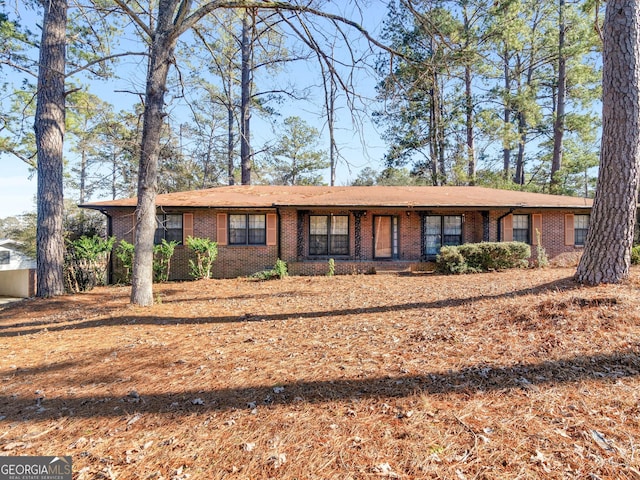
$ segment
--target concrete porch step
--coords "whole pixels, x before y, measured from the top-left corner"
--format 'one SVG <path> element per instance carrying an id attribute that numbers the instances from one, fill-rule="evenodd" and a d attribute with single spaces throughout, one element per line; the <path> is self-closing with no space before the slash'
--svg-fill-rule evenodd
<path id="1" fill-rule="evenodd" d="M 374 267 L 377 274 L 393 274 L 406 273 L 411 271 L 411 265 L 416 262 L 406 262 L 401 263 L 393 262 L 394 263 L 385 264 L 377 263 Z"/>

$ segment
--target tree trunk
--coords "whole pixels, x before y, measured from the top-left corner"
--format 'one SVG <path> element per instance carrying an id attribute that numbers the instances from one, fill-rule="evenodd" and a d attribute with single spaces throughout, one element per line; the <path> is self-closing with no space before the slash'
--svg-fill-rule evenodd
<path id="1" fill-rule="evenodd" d="M 79 192 L 79 203 L 84 204 L 86 193 L 86 188 L 87 166 L 87 157 L 86 150 L 83 146 L 81 154 L 80 179 Z"/>
<path id="2" fill-rule="evenodd" d="M 65 129 L 65 91 L 67 0 L 50 0 L 43 2 L 44 12 L 40 50 L 36 114 L 34 127 L 38 159 L 37 208 L 37 297 L 48 297 L 64 294 L 63 264 L 64 260 L 63 216 L 63 145 Z"/>
<path id="3" fill-rule="evenodd" d="M 524 185 L 525 181 L 525 160 L 526 134 L 526 117 L 524 112 L 518 112 L 518 149 L 516 163 L 516 170 L 514 180 L 518 185 Z"/>
<path id="4" fill-rule="evenodd" d="M 247 10 L 243 16 L 242 27 L 242 37 L 241 54 L 242 58 L 241 75 L 241 136 L 240 140 L 241 144 L 241 185 L 247 185 L 251 184 L 251 166 L 252 160 L 251 156 L 250 135 L 250 118 L 251 114 L 250 107 L 251 98 L 252 66 L 253 57 L 252 42 L 252 35 L 254 26 L 252 13 Z"/>
<path id="5" fill-rule="evenodd" d="M 504 78 L 505 93 L 503 117 L 504 127 L 506 129 L 510 127 L 511 119 L 511 99 L 509 98 L 511 85 L 510 70 L 509 60 L 510 60 L 508 49 L 505 45 L 504 56 L 503 58 L 504 62 L 503 68 Z M 503 142 L 503 178 L 507 181 L 509 178 L 509 174 L 511 166 L 511 149 L 506 138 Z"/>
<path id="6" fill-rule="evenodd" d="M 112 200 L 115 200 L 117 196 L 117 174 L 118 160 L 115 149 L 112 154 L 112 161 L 111 184 L 111 188 Z"/>
<path id="7" fill-rule="evenodd" d="M 611 0 L 607 3 L 604 27 L 603 66 L 603 111 L 602 144 L 597 188 L 584 252 L 576 273 L 577 280 L 585 284 L 618 283 L 629 276 L 630 256 L 636 219 L 638 190 L 640 175 L 640 7 L 636 0 Z"/>
<path id="8" fill-rule="evenodd" d="M 210 178 L 212 175 L 212 165 L 213 161 L 212 156 L 212 152 L 214 148 L 215 141 L 214 137 L 214 133 L 212 130 L 208 138 L 206 155 L 205 155 L 203 168 L 202 175 L 201 189 L 210 187 L 213 183 Z"/>
<path id="9" fill-rule="evenodd" d="M 506 141 L 503 141 L 503 177 L 506 181 L 509 177 L 510 168 L 511 160 L 511 149 Z M 504 112 L 504 119 L 503 119 L 505 126 L 511 123 L 511 112 L 509 108 L 505 107 Z"/>
<path id="10" fill-rule="evenodd" d="M 234 120 L 234 107 L 231 98 L 231 94 L 229 94 L 229 102 L 227 105 L 228 136 L 227 149 L 227 160 L 228 180 L 228 184 L 231 185 L 235 184 L 234 173 L 234 127 L 235 129 Z M 231 76 L 229 82 L 229 92 L 231 92 Z"/>
<path id="11" fill-rule="evenodd" d="M 335 80 L 330 76 L 328 80 L 325 77 L 325 82 L 329 81 L 329 90 L 327 110 L 328 129 L 329 133 L 330 161 L 330 186 L 334 186 L 336 179 L 337 153 L 337 146 L 335 138 L 335 112 L 336 90 Z"/>
<path id="12" fill-rule="evenodd" d="M 564 12 L 565 0 L 559 0 L 559 21 L 558 44 L 558 52 L 559 56 L 558 63 L 557 96 L 557 101 L 555 111 L 553 152 L 550 176 L 550 193 L 558 193 L 559 187 L 558 173 L 562 166 L 563 144 L 565 113 L 566 85 L 566 60 L 564 51 L 565 41 L 565 33 L 566 27 L 564 19 Z"/>
<path id="13" fill-rule="evenodd" d="M 133 265 L 131 303 L 148 307 L 153 304 L 152 284 L 153 280 L 153 247 L 156 224 L 156 213 L 155 200 L 157 188 L 157 173 L 161 131 L 165 114 L 163 109 L 168 71 L 172 61 L 176 40 L 173 30 L 172 18 L 176 8 L 177 0 L 171 0 L 166 2 L 161 2 L 158 13 L 158 24 L 152 41 L 145 97 L 144 121 L 140 153 L 137 199 L 137 208 L 135 214 L 135 253 Z"/>
<path id="14" fill-rule="evenodd" d="M 471 68 L 468 64 L 465 68 L 465 90 L 466 138 L 466 142 L 468 169 L 468 181 L 469 185 L 475 185 L 476 179 L 476 162 L 475 155 L 473 113 L 472 80 L 472 75 Z"/>
<path id="15" fill-rule="evenodd" d="M 436 103 L 435 86 L 430 89 L 430 104 L 429 113 L 430 117 L 429 136 L 430 158 L 430 162 L 432 178 L 432 184 L 435 186 L 439 185 L 440 174 L 439 167 L 437 147 L 436 120 L 437 118 L 437 107 Z"/>
<path id="16" fill-rule="evenodd" d="M 472 83 L 472 60 L 467 59 L 465 65 L 464 79 L 465 87 L 465 110 L 466 142 L 468 172 L 468 184 L 472 186 L 476 184 L 476 164 L 474 138 L 474 117 L 473 106 Z M 465 50 L 471 50 L 470 44 L 471 28 L 468 11 L 468 6 L 465 2 L 463 5 L 464 27 L 465 35 L 467 39 L 465 43 Z"/>
<path id="17" fill-rule="evenodd" d="M 430 103 L 429 135 L 431 168 L 432 172 L 432 181 L 434 186 L 441 186 L 441 181 L 445 174 L 440 161 L 440 136 L 439 132 L 440 126 L 440 97 L 438 80 L 438 76 L 436 72 L 432 70 L 431 74 Z M 430 40 L 432 50 L 434 47 L 434 41 L 432 37 Z"/>
<path id="18" fill-rule="evenodd" d="M 438 98 L 437 121 L 437 129 L 438 159 L 440 165 L 439 169 L 441 174 L 441 185 L 445 185 L 447 182 L 447 177 L 446 160 L 445 156 L 446 152 L 445 146 L 446 142 L 445 136 L 444 113 L 444 85 L 439 85 L 437 92 Z"/>

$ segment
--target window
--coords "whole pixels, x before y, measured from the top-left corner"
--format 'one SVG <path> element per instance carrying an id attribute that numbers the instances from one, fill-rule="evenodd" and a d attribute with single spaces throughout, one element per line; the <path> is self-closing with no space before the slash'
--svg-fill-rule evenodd
<path id="1" fill-rule="evenodd" d="M 442 246 L 458 245 L 462 244 L 462 215 L 439 216 L 429 215 L 425 217 L 425 253 L 428 257 L 438 255 Z"/>
<path id="2" fill-rule="evenodd" d="M 10 263 L 10 251 L 0 251 L 0 265 L 5 265 Z"/>
<path id="3" fill-rule="evenodd" d="M 588 230 L 590 215 L 574 215 L 574 244 L 577 246 L 584 246 Z"/>
<path id="4" fill-rule="evenodd" d="M 513 215 L 513 241 L 523 242 L 526 243 L 530 243 L 529 226 L 529 215 Z"/>
<path id="5" fill-rule="evenodd" d="M 233 214 L 229 216 L 229 245 L 266 245 L 266 215 L 262 214 L 255 215 L 245 214 Z"/>
<path id="6" fill-rule="evenodd" d="M 322 216 L 314 215 L 309 217 L 310 221 L 309 250 L 309 255 L 349 255 L 349 225 L 348 216 Z"/>
<path id="7" fill-rule="evenodd" d="M 175 241 L 181 244 L 183 239 L 183 219 L 182 214 L 161 214 L 156 216 L 157 224 L 154 239 L 154 244 L 161 244 L 163 239 L 168 242 Z"/>

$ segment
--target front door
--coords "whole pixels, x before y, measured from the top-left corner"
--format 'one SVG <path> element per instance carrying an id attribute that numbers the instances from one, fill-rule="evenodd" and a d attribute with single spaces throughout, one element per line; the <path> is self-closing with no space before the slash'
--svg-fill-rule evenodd
<path id="1" fill-rule="evenodd" d="M 392 258 L 396 255 L 397 249 L 397 217 L 387 216 L 374 216 L 374 258 Z"/>

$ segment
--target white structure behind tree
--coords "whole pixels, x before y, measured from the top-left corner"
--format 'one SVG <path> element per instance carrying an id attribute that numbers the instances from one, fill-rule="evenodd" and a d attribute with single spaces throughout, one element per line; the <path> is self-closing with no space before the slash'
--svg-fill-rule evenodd
<path id="1" fill-rule="evenodd" d="M 22 253 L 19 249 L 21 243 L 7 239 L 0 239 L 0 296 L 17 297 L 30 297 L 35 295 L 35 279 L 36 261 Z"/>

